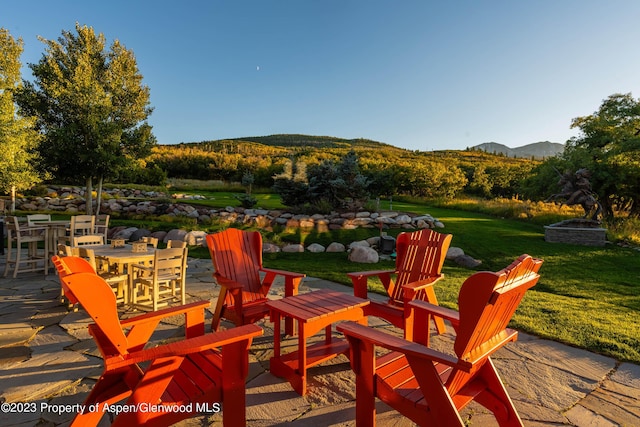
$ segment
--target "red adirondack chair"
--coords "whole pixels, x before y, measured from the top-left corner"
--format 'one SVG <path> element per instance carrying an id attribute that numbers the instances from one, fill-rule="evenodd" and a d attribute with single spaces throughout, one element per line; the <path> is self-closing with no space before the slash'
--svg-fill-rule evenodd
<path id="1" fill-rule="evenodd" d="M 285 296 L 297 295 L 299 285 L 305 276 L 304 274 L 272 269 L 263 267 L 262 258 L 262 238 L 259 232 L 251 231 L 244 231 L 231 228 L 221 232 L 207 235 L 206 239 L 215 271 L 214 278 L 221 288 L 213 316 L 212 329 L 218 330 L 221 319 L 224 318 L 238 325 L 250 324 L 267 316 L 270 310 L 266 305 L 268 293 L 275 278 L 280 275 L 284 277 L 285 283 Z M 287 332 L 291 334 L 292 326 L 287 324 Z M 260 277 L 263 272 L 264 278 Z"/>
<path id="2" fill-rule="evenodd" d="M 413 342 L 351 322 L 341 323 L 337 328 L 348 338 L 351 348 L 351 363 L 356 376 L 356 426 L 375 426 L 375 398 L 377 397 L 419 425 L 448 426 L 465 426 L 458 412 L 473 400 L 492 410 L 500 426 L 523 426 L 522 422 L 490 358 L 493 353 L 508 343 L 517 339 L 517 331 L 508 329 L 507 325 L 527 290 L 539 280 L 538 271 L 543 261 L 524 254 L 508 267 L 498 272 L 477 272 L 465 281 L 459 293 L 459 312 L 420 301 L 409 302 L 412 313 L 406 327 L 416 327 L 416 337 L 424 331 L 430 315 L 442 316 L 452 322 L 457 334 L 453 350 L 456 356 L 439 352 L 419 343 Z M 392 351 L 376 358 L 376 345 Z"/>
<path id="3" fill-rule="evenodd" d="M 78 414 L 71 424 L 77 426 L 97 425 L 104 414 L 103 406 L 119 403 L 129 408 L 140 408 L 132 412 L 120 412 L 115 418 L 113 425 L 131 426 L 138 425 L 166 426 L 208 409 L 215 409 L 214 404 L 223 404 L 223 424 L 228 427 L 245 425 L 245 381 L 248 371 L 248 350 L 254 337 L 262 335 L 262 329 L 255 325 L 248 325 L 226 331 L 204 335 L 204 310 L 210 302 L 204 301 L 158 311 L 119 321 L 116 305 L 116 297 L 107 283 L 94 273 L 73 273 L 71 266 L 74 257 L 55 257 L 53 262 L 72 272 L 59 277 L 69 293 L 79 302 L 95 322 L 88 327 L 103 357 L 105 369 L 83 405 L 87 408 L 96 408 Z M 186 339 L 152 348 L 144 348 L 162 318 L 185 314 Z"/>
<path id="4" fill-rule="evenodd" d="M 367 282 L 370 277 L 378 277 L 387 291 L 389 299 L 383 303 L 372 301 L 365 309 L 365 314 L 383 318 L 397 327 L 405 330 L 405 338 L 411 339 L 412 330 L 405 328 L 405 319 L 409 312 L 408 303 L 414 299 L 427 301 L 437 305 L 437 300 L 433 287 L 435 283 L 443 277 L 441 270 L 443 266 L 447 251 L 451 243 L 452 235 L 439 233 L 429 229 L 425 229 L 414 232 L 398 234 L 396 245 L 396 270 L 379 270 L 348 273 L 353 283 L 354 295 L 361 298 L 367 299 Z M 434 316 L 434 320 L 438 333 L 445 333 L 444 321 L 440 318 Z"/>

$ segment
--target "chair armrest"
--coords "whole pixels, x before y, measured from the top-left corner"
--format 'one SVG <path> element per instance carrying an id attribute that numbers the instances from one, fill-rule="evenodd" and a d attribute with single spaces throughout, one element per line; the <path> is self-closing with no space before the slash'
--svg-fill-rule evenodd
<path id="1" fill-rule="evenodd" d="M 372 270 L 370 271 L 355 272 L 347 273 L 347 276 L 351 277 L 352 279 L 355 278 L 367 277 L 376 276 L 387 274 L 392 274 L 397 272 L 394 270 Z"/>
<path id="2" fill-rule="evenodd" d="M 387 290 L 391 279 L 391 275 L 397 272 L 394 270 L 370 270 L 372 271 L 367 271 L 347 273 L 347 276 L 351 278 L 352 283 L 354 290 L 354 296 L 365 299 L 367 299 L 368 290 L 367 285 L 369 277 L 378 277 Z"/>
<path id="3" fill-rule="evenodd" d="M 21 227 L 17 230 L 17 234 L 21 234 L 19 235 L 23 237 L 35 236 L 39 236 L 46 233 L 47 231 L 47 227 L 39 226 L 33 225 L 35 226 L 27 226 Z"/>
<path id="4" fill-rule="evenodd" d="M 251 341 L 254 337 L 263 335 L 263 329 L 254 324 L 250 324 L 221 331 L 160 346 L 130 353 L 123 358 L 119 356 L 111 358 L 105 360 L 105 366 L 107 370 L 112 370 L 151 360 L 167 357 L 184 356 L 214 348 L 221 347 L 238 342 L 245 341 Z"/>
<path id="5" fill-rule="evenodd" d="M 261 272 L 270 273 L 278 275 L 281 275 L 285 277 L 296 278 L 302 278 L 306 277 L 306 274 L 275 269 L 267 268 L 265 268 L 264 267 L 260 269 Z"/>
<path id="6" fill-rule="evenodd" d="M 422 290 L 431 286 L 444 277 L 442 274 L 437 276 L 429 277 L 425 279 L 413 282 L 408 283 L 402 286 L 405 289 L 412 290 L 416 292 Z"/>
<path id="7" fill-rule="evenodd" d="M 417 300 L 409 302 L 409 306 L 413 309 L 425 312 L 432 315 L 444 318 L 445 320 L 449 320 L 452 324 L 457 325 L 459 322 L 459 312 L 455 310 L 432 304 L 425 301 Z"/>
<path id="8" fill-rule="evenodd" d="M 129 344 L 129 351 L 135 351 L 144 347 L 162 319 L 173 316 L 185 314 L 185 334 L 188 338 L 198 336 L 204 335 L 204 310 L 210 306 L 210 301 L 198 301 L 192 303 L 151 312 L 127 319 L 121 321 L 122 329 L 131 328 L 127 334 L 127 340 Z"/>
<path id="9" fill-rule="evenodd" d="M 466 372 L 470 371 L 472 364 L 468 362 L 419 344 L 409 341 L 397 336 L 391 335 L 376 329 L 361 325 L 351 321 L 341 322 L 336 329 L 343 333 L 350 341 L 354 339 L 378 346 L 410 356 L 416 357 L 431 362 L 436 362 L 441 363 L 458 368 Z"/>
<path id="10" fill-rule="evenodd" d="M 264 279 L 262 281 L 262 287 L 268 291 L 275 280 L 276 276 L 280 275 L 284 277 L 285 281 L 285 296 L 290 296 L 297 295 L 299 285 L 306 276 L 306 274 L 262 267 L 259 271 L 265 273 Z"/>
<path id="11" fill-rule="evenodd" d="M 154 312 L 150 312 L 127 319 L 121 320 L 121 325 L 124 327 L 128 327 L 143 323 L 154 322 L 161 319 L 197 310 L 202 310 L 210 306 L 210 301 L 198 301 L 187 304 L 163 309 Z"/>
<path id="12" fill-rule="evenodd" d="M 228 289 L 234 289 L 243 288 L 243 284 L 242 284 L 231 279 L 229 279 L 217 273 L 213 273 L 214 278 L 219 285 Z"/>

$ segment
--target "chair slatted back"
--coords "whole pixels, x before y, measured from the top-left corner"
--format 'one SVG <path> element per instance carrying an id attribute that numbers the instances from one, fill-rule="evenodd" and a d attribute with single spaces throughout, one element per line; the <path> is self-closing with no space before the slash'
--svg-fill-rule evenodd
<path id="1" fill-rule="evenodd" d="M 157 248 L 159 240 L 158 238 L 147 236 L 143 236 L 145 237 L 140 238 L 139 242 L 142 242 L 153 247 L 154 249 Z"/>
<path id="2" fill-rule="evenodd" d="M 110 215 L 106 214 L 100 214 L 95 216 L 94 221 L 94 230 L 93 234 L 99 234 L 104 235 L 105 242 L 107 240 L 108 228 L 110 217 Z"/>
<path id="3" fill-rule="evenodd" d="M 94 251 L 86 246 L 80 246 L 73 249 L 74 255 L 87 261 L 91 266 L 96 273 L 97 271 L 97 265 Z"/>
<path id="4" fill-rule="evenodd" d="M 83 236 L 72 237 L 72 247 L 91 246 L 95 246 L 104 245 L 105 243 L 104 239 L 104 235 L 81 235 Z"/>
<path id="5" fill-rule="evenodd" d="M 259 272 L 262 267 L 262 238 L 259 232 L 251 231 L 245 231 L 231 228 L 221 232 L 207 235 L 207 242 L 216 275 L 244 284 L 243 301 L 247 302 L 265 297 L 267 290 L 262 287 L 260 279 Z M 233 304 L 232 296 L 228 294 L 225 302 L 229 305 Z"/>
<path id="6" fill-rule="evenodd" d="M 186 261 L 186 248 L 169 248 L 165 249 L 157 249 L 154 254 L 154 268 L 156 277 L 159 278 L 173 276 L 180 278 L 183 276 L 184 268 Z"/>
<path id="7" fill-rule="evenodd" d="M 51 222 L 51 215 L 47 214 L 30 214 L 32 215 L 27 215 L 27 222 L 29 226 L 39 225 L 37 224 Z"/>
<path id="8" fill-rule="evenodd" d="M 185 248 L 187 245 L 185 241 L 175 240 L 168 240 L 167 243 L 167 248 Z"/>
<path id="9" fill-rule="evenodd" d="M 397 276 L 395 284 L 391 284 L 388 292 L 391 299 L 398 304 L 403 304 L 403 285 L 440 275 L 445 260 L 446 254 L 452 239 L 452 235 L 439 233 L 429 229 L 425 229 L 414 232 L 398 234 L 396 245 L 396 266 Z M 418 299 L 422 299 L 419 295 Z"/>
<path id="10" fill-rule="evenodd" d="M 527 290 L 535 285 L 539 278 L 538 272 L 542 264 L 542 260 L 536 259 L 526 254 L 521 256 L 506 268 L 497 272 L 479 272 L 472 275 L 464 282 L 460 291 L 458 300 L 460 319 L 454 350 L 461 359 L 472 358 L 474 351 L 488 342 L 493 338 L 506 333 L 507 326 Z"/>
<path id="11" fill-rule="evenodd" d="M 71 216 L 70 223 L 70 233 L 71 237 L 77 236 L 88 235 L 94 234 L 95 224 L 95 217 L 92 215 L 75 215 Z"/>

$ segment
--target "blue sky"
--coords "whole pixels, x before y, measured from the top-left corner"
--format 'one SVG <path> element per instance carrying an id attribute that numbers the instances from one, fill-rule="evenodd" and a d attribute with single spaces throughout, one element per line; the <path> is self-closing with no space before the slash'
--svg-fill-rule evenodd
<path id="1" fill-rule="evenodd" d="M 640 2 L 634 0 L 442 1 L 412 0 L 400 1 L 354 0 L 169 1 L 113 0 L 107 2 L 27 0 L 23 2 L 2 2 L 0 25 L 24 42 L 23 64 L 39 62 L 45 48 L 36 36 L 57 40 L 63 30 L 75 31 L 75 22 L 90 26 L 110 40 L 117 39 L 134 52 L 145 83 L 150 87 L 153 112 L 149 121 L 160 144 L 167 144 L 288 133 L 371 139 L 414 150 L 460 149 L 491 141 L 514 147 L 545 140 L 562 143 L 579 132 L 570 128 L 572 118 L 592 114 L 606 97 L 617 92 L 640 96 Z M 31 79 L 30 70 L 24 66 L 23 78 Z"/>

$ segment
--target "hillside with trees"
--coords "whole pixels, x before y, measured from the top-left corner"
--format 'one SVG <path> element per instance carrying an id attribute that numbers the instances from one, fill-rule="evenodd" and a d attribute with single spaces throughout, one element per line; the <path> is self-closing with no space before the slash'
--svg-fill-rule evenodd
<path id="1" fill-rule="evenodd" d="M 402 194 L 420 197 L 453 197 L 463 192 L 484 197 L 510 197 L 519 194 L 518 182 L 528 174 L 540 162 L 529 159 L 514 158 L 477 151 L 434 151 L 426 152 L 407 150 L 375 141 L 360 139 L 351 140 L 322 136 L 296 135 L 274 135 L 268 136 L 156 146 L 147 161 L 163 170 L 169 178 L 183 178 L 232 182 L 241 182 L 243 174 L 253 174 L 255 187 L 272 188 L 274 184 L 274 177 L 283 173 L 290 162 L 304 166 L 308 171 L 326 162 L 339 162 L 352 151 L 357 156 L 360 171 L 369 183 L 370 197 L 382 197 Z"/>

